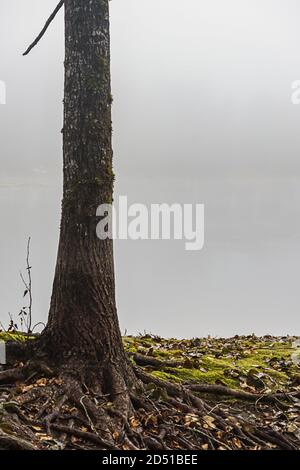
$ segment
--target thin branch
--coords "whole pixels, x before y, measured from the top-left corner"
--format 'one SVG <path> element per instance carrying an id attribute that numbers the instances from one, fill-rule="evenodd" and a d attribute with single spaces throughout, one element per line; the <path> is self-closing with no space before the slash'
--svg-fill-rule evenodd
<path id="1" fill-rule="evenodd" d="M 52 22 L 64 4 L 64 0 L 61 0 L 55 9 L 46 22 L 44 27 L 40 33 L 34 41 L 23 54 L 23 56 L 25 56 L 29 54 L 31 50 L 35 47 L 42 38 L 46 32 Z"/>
<path id="2" fill-rule="evenodd" d="M 20 276 L 20 277 L 27 291 L 28 289 L 29 291 L 29 287 L 25 279 L 24 278 L 24 277 L 21 271 L 19 272 Z"/>
<path id="3" fill-rule="evenodd" d="M 32 305 L 33 301 L 32 296 L 32 279 L 31 275 L 30 256 L 30 247 L 31 237 L 29 237 L 27 247 L 27 259 L 26 257 L 27 266 L 28 284 L 29 290 L 28 288 L 29 298 L 29 318 L 28 331 L 26 332 L 30 333 L 31 332 L 32 320 Z"/>
<path id="4" fill-rule="evenodd" d="M 27 275 L 28 281 L 26 281 L 21 271 L 20 272 L 20 277 L 24 285 L 26 290 L 25 291 L 24 296 L 28 294 L 29 296 L 28 316 L 28 320 L 27 322 L 23 314 L 23 320 L 25 324 L 27 330 L 27 334 L 31 332 L 32 320 L 32 306 L 33 302 L 32 291 L 32 282 L 31 271 L 32 267 L 30 265 L 30 249 L 31 237 L 29 237 L 27 245 L 26 266 Z M 20 313 L 24 313 L 24 309 L 22 309 Z"/>
<path id="5" fill-rule="evenodd" d="M 34 330 L 39 326 L 42 325 L 45 329 L 46 325 L 44 322 L 39 322 L 35 324 L 32 329 L 31 333 L 33 334 Z"/>

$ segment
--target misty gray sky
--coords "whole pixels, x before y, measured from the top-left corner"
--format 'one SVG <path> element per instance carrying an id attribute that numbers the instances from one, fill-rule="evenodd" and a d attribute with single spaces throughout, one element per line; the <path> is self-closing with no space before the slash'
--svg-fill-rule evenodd
<path id="1" fill-rule="evenodd" d="M 206 246 L 201 252 L 186 252 L 182 241 L 116 241 L 117 300 L 122 329 L 132 333 L 147 331 L 167 336 L 187 337 L 207 335 L 228 335 L 247 333 L 300 334 L 299 310 L 300 304 L 300 106 L 291 105 L 291 83 L 300 78 L 300 5 L 298 0 L 112 0 L 111 8 L 114 145 L 117 194 L 128 195 L 129 202 L 154 203 L 163 202 L 204 203 L 206 207 Z M 59 229 L 62 170 L 61 138 L 63 83 L 63 16 L 61 12 L 38 47 L 25 59 L 22 53 L 41 28 L 57 0 L 2 0 L 0 7 L 0 77 L 7 85 L 7 105 L 0 105 L 1 167 L 0 184 L 1 237 L 0 250 L 0 320 L 7 325 L 9 311 L 16 316 L 22 304 L 23 288 L 19 279 L 19 269 L 24 268 L 27 237 L 32 235 L 32 255 L 35 321 L 46 321 L 53 278 Z"/>

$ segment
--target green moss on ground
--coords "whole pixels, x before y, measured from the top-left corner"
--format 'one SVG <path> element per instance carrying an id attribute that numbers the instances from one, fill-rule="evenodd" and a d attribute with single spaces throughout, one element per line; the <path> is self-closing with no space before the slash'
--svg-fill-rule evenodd
<path id="1" fill-rule="evenodd" d="M 32 335 L 32 337 L 21 332 L 6 332 L 2 331 L 1 333 L 0 331 L 0 341 L 4 341 L 6 342 L 11 341 L 15 341 L 13 342 L 19 341 L 23 342 L 34 338 Z"/>
<path id="2" fill-rule="evenodd" d="M 268 336 L 260 338 L 253 336 L 237 336 L 233 338 L 220 339 L 212 338 L 196 338 L 191 340 L 165 339 L 149 335 L 136 337 L 124 337 L 125 348 L 128 352 L 142 354 L 157 358 L 163 362 L 172 360 L 178 363 L 178 367 L 161 367 L 157 370 L 149 366 L 144 369 L 156 377 L 179 383 L 190 382 L 197 383 L 220 384 L 233 388 L 251 391 L 288 391 L 294 385 L 300 385 L 299 366 L 291 359 L 296 350 L 294 343 L 296 338 L 292 337 L 274 337 Z"/>
<path id="3" fill-rule="evenodd" d="M 276 337 L 268 336 L 260 338 L 253 336 L 237 336 L 233 338 L 196 338 L 188 340 L 166 339 L 150 335 L 141 335 L 136 337 L 126 336 L 123 340 L 126 351 L 132 355 L 136 353 L 141 354 L 159 359 L 164 365 L 158 368 L 148 366 L 143 369 L 159 378 L 179 383 L 191 382 L 196 383 L 219 384 L 233 388 L 251 391 L 290 391 L 292 387 L 300 390 L 300 351 L 295 348 L 295 337 Z M 19 332 L 0 332 L 0 341 L 26 341 L 34 338 Z M 177 362 L 177 367 L 170 367 L 166 361 L 173 361 Z M 299 358 L 299 362 L 295 360 L 295 354 Z"/>

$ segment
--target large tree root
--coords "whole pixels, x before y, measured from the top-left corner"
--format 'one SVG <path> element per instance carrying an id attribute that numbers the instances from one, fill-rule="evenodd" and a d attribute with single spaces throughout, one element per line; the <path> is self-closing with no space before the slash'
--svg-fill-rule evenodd
<path id="1" fill-rule="evenodd" d="M 267 424 L 263 420 L 264 413 L 271 413 L 274 409 L 283 410 L 288 406 L 288 397 L 282 394 L 258 396 L 241 391 L 233 391 L 225 387 L 194 384 L 180 385 L 162 380 L 134 366 L 136 381 L 133 386 L 128 385 L 116 367 L 112 367 L 107 376 L 107 383 L 103 385 L 103 374 L 98 383 L 88 387 L 81 378 L 81 374 L 66 366 L 57 373 L 43 363 L 30 361 L 23 366 L 0 372 L 0 382 L 11 386 L 0 390 L 0 449 L 101 449 L 126 449 L 130 450 L 145 449 L 161 450 L 174 449 L 222 449 L 226 450 L 253 449 L 300 449 L 300 440 L 286 432 L 280 433 L 271 423 L 270 417 Z M 230 396 L 238 400 L 242 407 L 230 406 L 221 402 L 216 405 L 197 395 L 197 393 Z M 14 380 L 18 384 L 12 387 Z"/>
<path id="2" fill-rule="evenodd" d="M 222 385 L 208 384 L 186 384 L 186 387 L 191 391 L 200 393 L 209 394 L 228 396 L 235 398 L 244 400 L 248 400 L 252 402 L 257 402 L 259 401 L 269 403 L 275 403 L 280 400 L 284 400 L 290 398 L 300 398 L 300 392 L 283 393 L 265 394 L 252 393 L 241 390 L 236 390 Z M 281 403 L 282 407 L 285 405 Z"/>
<path id="3" fill-rule="evenodd" d="M 3 450 L 37 450 L 37 447 L 33 445 L 29 442 L 23 439 L 10 435 L 7 434 L 1 431 L 0 432 L 0 449 Z"/>

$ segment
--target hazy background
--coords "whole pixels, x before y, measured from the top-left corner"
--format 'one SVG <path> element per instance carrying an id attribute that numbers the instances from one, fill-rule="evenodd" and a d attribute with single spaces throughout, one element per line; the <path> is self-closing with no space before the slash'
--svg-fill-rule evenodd
<path id="1" fill-rule="evenodd" d="M 130 202 L 197 202 L 206 204 L 206 239 L 204 251 L 186 253 L 183 242 L 152 241 L 116 242 L 117 288 L 119 313 L 122 329 L 132 333 L 147 331 L 167 336 L 185 337 L 245 333 L 300 334 L 299 310 L 300 300 L 300 107 L 291 105 L 291 82 L 300 78 L 300 0 L 113 0 L 111 4 L 112 57 L 115 170 L 117 175 L 117 193 L 128 195 Z M 0 196 L 1 233 L 0 254 L 0 320 L 7 326 L 9 310 L 15 317 L 22 304 L 23 288 L 19 279 L 19 269 L 24 267 L 27 236 L 32 235 L 34 319 L 46 321 L 53 277 L 59 229 L 62 162 L 61 140 L 63 77 L 63 16 L 61 12 L 38 47 L 25 59 L 21 54 L 39 31 L 56 4 L 57 0 L 2 0 L 0 8 L 0 78 L 7 84 L 7 104 L 0 106 L 0 149 L 1 153 Z"/>

